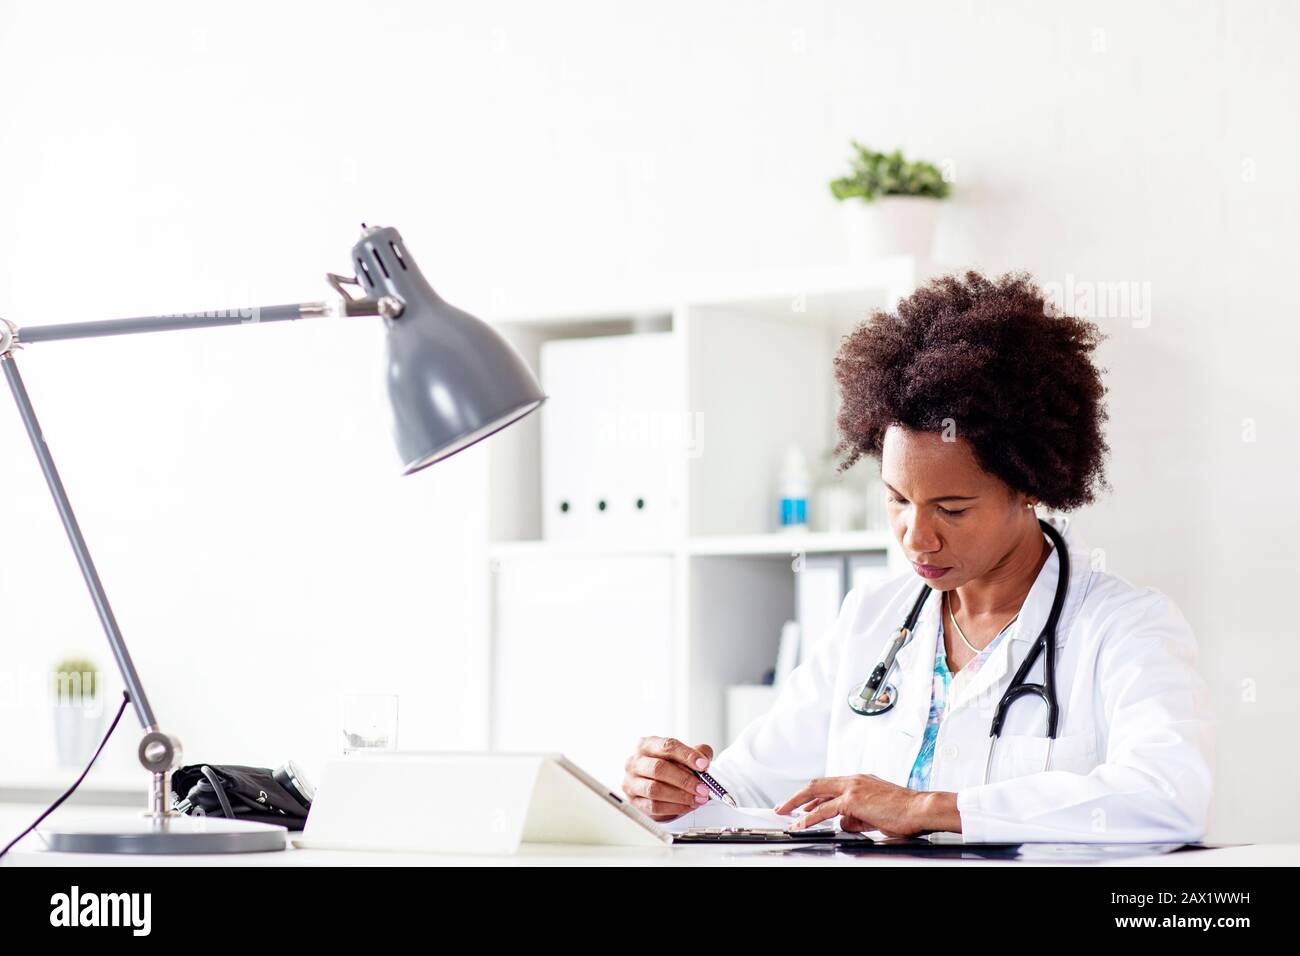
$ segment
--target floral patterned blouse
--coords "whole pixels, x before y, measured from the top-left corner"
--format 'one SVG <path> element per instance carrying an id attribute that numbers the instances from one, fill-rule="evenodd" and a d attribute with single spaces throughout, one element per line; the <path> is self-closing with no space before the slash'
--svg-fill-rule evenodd
<path id="1" fill-rule="evenodd" d="M 944 635 L 943 612 L 940 616 L 932 685 L 932 700 L 922 744 L 907 782 L 908 788 L 916 790 L 928 790 L 937 736 L 949 700 L 951 687 L 954 678 L 947 665 Z M 984 648 L 959 671 L 964 683 L 987 662 L 990 652 L 997 646 L 1009 629 L 1009 624 Z"/>

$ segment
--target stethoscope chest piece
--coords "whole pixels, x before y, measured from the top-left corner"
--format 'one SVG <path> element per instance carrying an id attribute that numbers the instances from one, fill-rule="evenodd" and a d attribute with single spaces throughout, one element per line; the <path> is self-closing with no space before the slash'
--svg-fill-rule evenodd
<path id="1" fill-rule="evenodd" d="M 897 699 L 896 687 L 892 684 L 886 684 L 874 695 L 868 684 L 864 683 L 853 693 L 849 697 L 848 702 L 851 709 L 860 715 L 869 716 L 879 715 L 887 712 L 893 708 Z"/>
<path id="2" fill-rule="evenodd" d="M 921 599 L 917 601 L 906 623 L 896 631 L 884 656 L 866 680 L 849 695 L 848 704 L 855 713 L 865 716 L 876 716 L 887 712 L 894 707 L 898 696 L 896 687 L 886 680 L 894 666 L 896 655 L 908 641 L 924 596 L 930 589 L 926 587 Z"/>

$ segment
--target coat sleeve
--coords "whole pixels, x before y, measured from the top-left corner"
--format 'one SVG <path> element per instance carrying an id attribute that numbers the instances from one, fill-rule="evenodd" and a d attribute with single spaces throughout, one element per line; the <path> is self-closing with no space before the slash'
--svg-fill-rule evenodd
<path id="1" fill-rule="evenodd" d="M 772 807 L 787 798 L 814 778 L 825 774 L 831 700 L 841 655 L 865 588 L 851 590 L 843 601 L 838 616 L 815 646 L 814 652 L 792 671 L 782 686 L 770 711 L 749 723 L 733 743 L 715 757 L 709 771 L 742 807 Z"/>
<path id="2" fill-rule="evenodd" d="M 1171 600 L 1151 590 L 1144 609 L 1119 614 L 1098 652 L 1095 678 L 1100 702 L 1099 716 L 1108 730 L 1105 760 L 1086 774 L 1050 771 L 958 790 L 957 801 L 965 839 L 974 842 L 1195 842 L 1205 838 L 1212 796 L 1215 722 L 1206 685 L 1196 668 L 1197 646 L 1189 624 Z"/>

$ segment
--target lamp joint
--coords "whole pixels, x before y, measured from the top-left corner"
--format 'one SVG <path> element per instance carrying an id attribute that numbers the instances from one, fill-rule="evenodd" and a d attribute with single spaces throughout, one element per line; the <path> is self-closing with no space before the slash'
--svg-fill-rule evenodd
<path id="1" fill-rule="evenodd" d="M 137 754 L 140 763 L 143 768 L 153 774 L 168 772 L 180 765 L 183 751 L 180 741 L 171 735 L 155 728 L 147 731 L 141 739 Z"/>
<path id="2" fill-rule="evenodd" d="M 22 347 L 18 339 L 19 333 L 18 327 L 10 321 L 0 318 L 0 358 L 8 356 Z"/>

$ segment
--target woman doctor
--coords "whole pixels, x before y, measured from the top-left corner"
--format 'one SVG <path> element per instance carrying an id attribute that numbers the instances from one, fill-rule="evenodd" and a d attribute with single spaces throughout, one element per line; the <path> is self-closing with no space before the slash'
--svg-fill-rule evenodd
<path id="1" fill-rule="evenodd" d="M 1056 630 L 1057 736 L 1048 741 L 1046 707 L 1030 694 L 1010 705 L 989 766 L 990 728 L 999 701 L 1048 619 L 1061 565 L 1034 507 L 1065 511 L 1090 503 L 1104 483 L 1104 388 L 1090 356 L 1101 336 L 1094 324 L 1058 314 L 1026 276 L 1012 275 L 993 280 L 971 272 L 932 281 L 887 313 L 878 313 L 844 339 L 834 365 L 840 390 L 841 471 L 865 456 L 879 457 L 891 529 L 912 569 L 886 585 L 851 589 L 834 624 L 783 685 L 773 706 L 714 759 L 712 748 L 660 737 L 644 737 L 627 763 L 623 790 L 634 804 L 658 821 L 674 819 L 708 801 L 707 790 L 687 768 L 706 769 L 742 805 L 809 810 L 802 827 L 838 816 L 841 829 L 907 836 L 936 831 L 960 832 L 967 842 L 1193 842 L 1203 838 L 1212 799 L 1213 721 L 1190 627 L 1168 596 L 1105 571 L 1102 550 L 1089 551 L 1059 518 L 1069 564 L 1068 584 Z M 923 583 L 933 589 L 890 675 L 895 705 L 879 715 L 861 715 L 848 705 L 913 607 Z M 1046 655 L 1042 652 L 1024 680 L 1042 684 Z"/>

